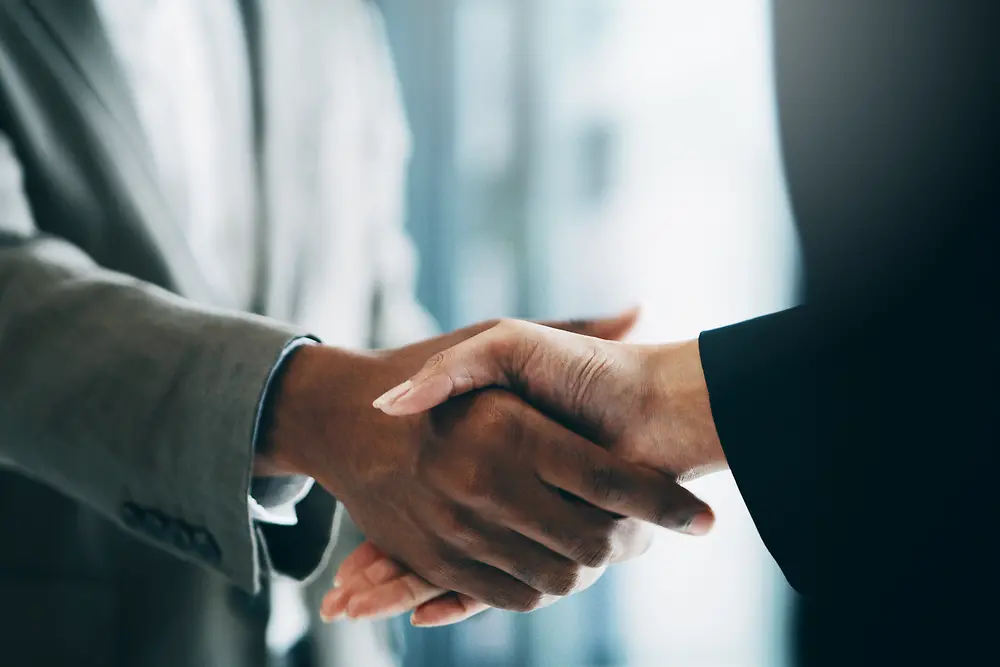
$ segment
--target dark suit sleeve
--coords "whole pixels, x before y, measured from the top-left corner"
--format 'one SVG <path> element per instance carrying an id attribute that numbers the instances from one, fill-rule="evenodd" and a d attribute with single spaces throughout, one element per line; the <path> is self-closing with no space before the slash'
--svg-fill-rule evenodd
<path id="1" fill-rule="evenodd" d="M 806 318 L 803 309 L 799 308 L 702 334 L 699 342 L 714 418 L 730 466 L 763 540 L 783 570 L 789 582 L 800 591 L 808 588 L 802 566 L 811 537 L 784 527 L 808 525 L 809 503 L 789 501 L 794 498 L 801 500 L 807 490 L 814 487 L 819 468 L 816 448 L 806 445 L 810 428 L 815 422 L 816 400 L 807 396 L 805 389 L 809 379 L 801 370 L 800 360 L 784 357 L 765 365 L 759 360 L 769 351 L 773 360 L 782 343 L 794 337 Z"/>
<path id="2" fill-rule="evenodd" d="M 998 254 L 997 229 L 1000 222 L 1000 95 L 1000 60 L 996 56 L 996 2 L 811 2 L 775 1 L 775 62 L 785 174 L 802 245 L 805 280 L 802 307 L 702 334 L 700 348 L 715 420 L 732 471 L 763 539 L 793 586 L 814 600 L 857 592 L 859 601 L 892 586 L 911 591 L 949 585 L 988 554 L 983 531 L 996 524 L 995 451 L 997 441 Z"/>
<path id="3" fill-rule="evenodd" d="M 701 334 L 700 349 L 715 422 L 734 477 L 764 541 L 792 586 L 803 594 L 823 597 L 851 587 L 866 591 L 894 580 L 930 581 L 939 576 L 946 563 L 955 564 L 957 541 L 995 524 L 996 496 L 991 493 L 997 438 L 997 335 L 994 282 L 983 262 L 969 246 L 963 265 L 957 256 L 945 266 L 947 278 L 931 270 L 902 294 L 857 294 L 853 302 L 808 305 Z M 992 237 L 983 234 L 978 241 L 986 245 Z"/>

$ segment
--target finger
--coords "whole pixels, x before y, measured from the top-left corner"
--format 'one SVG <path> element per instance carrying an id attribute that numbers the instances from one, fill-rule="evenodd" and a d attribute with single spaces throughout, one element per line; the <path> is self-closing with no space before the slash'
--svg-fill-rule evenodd
<path id="1" fill-rule="evenodd" d="M 618 525 L 626 520 L 611 515 L 606 511 L 542 485 L 536 490 L 520 489 L 521 495 L 528 494 L 527 502 L 520 503 L 516 508 L 506 506 L 494 510 L 500 522 L 531 540 L 574 563 L 590 568 L 601 567 L 615 560 L 627 558 L 634 549 L 628 541 L 617 538 L 621 532 Z M 560 594 L 554 590 L 548 590 L 544 592 Z M 635 531 L 629 529 L 627 536 Z"/>
<path id="2" fill-rule="evenodd" d="M 468 619 L 489 609 L 489 606 L 464 595 L 456 593 L 450 593 L 423 604 L 414 611 L 410 619 L 411 624 L 417 627 L 437 627 L 457 623 Z"/>
<path id="3" fill-rule="evenodd" d="M 367 540 L 348 555 L 338 568 L 334 578 L 334 586 L 339 586 L 344 579 L 350 579 L 358 573 L 363 571 L 379 559 L 388 557 L 382 552 L 370 541 Z"/>
<path id="4" fill-rule="evenodd" d="M 545 595 L 509 575 L 491 566 L 472 560 L 467 560 L 460 563 L 453 563 L 435 568 L 427 573 L 426 579 L 436 586 L 463 594 L 491 607 L 510 611 L 523 612 L 531 611 L 549 602 L 556 597 Z"/>
<path id="5" fill-rule="evenodd" d="M 552 550 L 516 530 L 515 521 L 504 521 L 502 513 L 498 512 L 501 524 L 505 523 L 515 531 L 504 528 L 488 528 L 481 531 L 465 530 L 460 533 L 443 536 L 467 557 L 506 573 L 535 590 L 548 595 L 565 596 L 577 592 L 593 582 L 593 577 L 568 556 Z M 567 505 L 566 501 L 551 493 L 557 503 Z M 600 514 L 605 514 L 594 508 L 585 508 Z"/>
<path id="6" fill-rule="evenodd" d="M 433 585 L 414 574 L 409 573 L 373 588 L 354 595 L 347 606 L 347 616 L 351 618 L 388 618 L 414 609 L 422 604 L 450 592 Z"/>
<path id="7" fill-rule="evenodd" d="M 541 480 L 555 489 L 519 484 L 517 488 L 502 489 L 506 496 L 516 495 L 522 502 L 497 504 L 494 510 L 505 525 L 575 562 L 588 567 L 598 567 L 636 556 L 647 548 L 651 537 L 623 517 L 631 517 L 694 535 L 704 534 L 711 528 L 714 518 L 708 506 L 668 476 L 652 469 L 627 462 L 565 427 L 546 418 L 536 411 L 528 410 L 519 415 L 524 436 L 535 442 L 536 472 Z M 587 502 L 579 502 L 558 493 L 556 488 Z"/>
<path id="8" fill-rule="evenodd" d="M 325 623 L 329 623 L 337 619 L 343 615 L 346 608 L 347 598 L 344 597 L 344 592 L 342 588 L 330 588 L 324 595 L 321 601 L 319 613 L 321 620 Z"/>
<path id="9" fill-rule="evenodd" d="M 579 566 L 594 568 L 604 566 L 616 558 L 625 557 L 636 548 L 626 540 L 633 532 L 621 515 L 615 515 L 554 488 L 532 473 L 538 464 L 536 460 L 526 460 L 517 470 L 486 476 L 486 482 L 464 487 L 459 498 L 462 504 L 438 532 L 462 554 L 506 572 L 541 592 L 556 595 L 566 595 L 576 590 Z M 516 430 L 504 432 L 510 442 L 522 441 L 532 443 L 523 450 L 528 457 L 538 456 L 536 452 L 584 444 L 588 452 L 594 445 L 521 402 L 497 391 L 476 395 L 473 400 L 489 403 L 488 411 L 507 413 L 507 418 L 517 425 Z M 463 401 L 445 407 L 461 410 Z"/>
<path id="10" fill-rule="evenodd" d="M 615 316 L 603 318 L 579 319 L 561 321 L 539 322 L 543 325 L 552 328 L 606 340 L 620 341 L 633 330 L 638 321 L 641 311 L 640 307 L 633 307 Z"/>
<path id="11" fill-rule="evenodd" d="M 401 566 L 387 557 L 382 556 L 363 570 L 354 572 L 350 577 L 343 577 L 339 586 L 327 592 L 321 604 L 320 615 L 325 622 L 335 620 L 346 614 L 350 602 L 354 596 L 360 592 L 375 588 L 380 585 L 402 576 L 407 573 Z"/>
<path id="12" fill-rule="evenodd" d="M 410 619 L 412 625 L 419 627 L 437 627 L 454 624 L 468 619 L 489 609 L 489 606 L 462 594 L 450 593 L 422 605 L 415 610 Z M 536 610 L 550 606 L 561 598 L 549 596 L 542 600 Z"/>
<path id="13" fill-rule="evenodd" d="M 566 429 L 560 443 L 539 448 L 538 474 L 546 482 L 609 512 L 639 519 L 673 530 L 693 535 L 704 535 L 710 531 L 714 522 L 714 516 L 709 506 L 675 482 L 674 478 L 655 470 L 627 462 Z"/>

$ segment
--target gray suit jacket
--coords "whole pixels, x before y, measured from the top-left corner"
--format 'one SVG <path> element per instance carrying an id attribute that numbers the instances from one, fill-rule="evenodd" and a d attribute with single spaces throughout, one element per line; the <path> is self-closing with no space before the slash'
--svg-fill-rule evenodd
<path id="1" fill-rule="evenodd" d="M 284 322 L 299 320 L 337 344 L 399 343 L 422 317 L 410 294 L 413 265 L 395 211 L 374 204 L 365 230 L 317 227 L 317 213 L 331 208 L 325 194 L 331 175 L 316 135 L 329 105 L 328 50 L 337 30 L 366 33 L 377 44 L 380 27 L 362 0 L 244 2 L 255 77 L 260 206 L 260 264 L 255 304 L 241 304 L 209 289 L 154 175 L 150 154 L 120 70 L 91 4 L 82 0 L 0 0 L 0 536 L 0 663 L 15 665 L 263 665 L 267 596 L 259 594 L 270 545 L 276 568 L 304 578 L 319 566 L 331 540 L 335 503 L 318 488 L 300 507 L 300 527 L 276 530 L 266 540 L 248 516 L 247 495 L 252 457 L 252 433 L 264 384 L 283 348 L 306 330 Z M 361 54 L 386 83 L 344 92 L 369 95 L 373 108 L 399 107 L 384 51 Z M 306 274 L 313 269 L 335 284 L 338 297 L 308 316 Z M 351 272 L 309 255 L 335 246 L 337 255 L 370 257 Z M 339 132 L 366 140 L 366 113 Z M 401 179 L 401 160 L 390 151 L 374 152 L 399 165 L 390 179 Z"/>

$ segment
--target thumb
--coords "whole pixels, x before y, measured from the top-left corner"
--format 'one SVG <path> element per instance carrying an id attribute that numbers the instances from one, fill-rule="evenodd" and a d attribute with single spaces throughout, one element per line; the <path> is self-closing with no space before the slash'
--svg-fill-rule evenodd
<path id="1" fill-rule="evenodd" d="M 435 355 L 412 377 L 375 400 L 373 406 L 392 416 L 411 415 L 426 411 L 455 396 L 486 387 L 512 388 L 514 384 L 532 394 L 546 386 L 567 386 L 570 381 L 569 375 L 574 367 L 573 360 L 580 355 L 581 347 L 593 346 L 594 340 L 533 323 L 520 321 L 505 321 L 487 330 Z M 619 323 L 614 326 L 620 331 L 625 326 Z"/>

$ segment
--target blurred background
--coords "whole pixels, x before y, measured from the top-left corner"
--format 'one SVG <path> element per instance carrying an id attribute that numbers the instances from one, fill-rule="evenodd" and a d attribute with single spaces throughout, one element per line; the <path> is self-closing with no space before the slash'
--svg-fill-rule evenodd
<path id="1" fill-rule="evenodd" d="M 547 317 L 598 314 L 639 303 L 645 310 L 635 339 L 662 342 L 696 336 L 699 331 L 784 307 L 794 298 L 795 244 L 782 185 L 770 71 L 768 3 L 763 0 L 380 0 L 397 60 L 414 141 L 408 200 L 408 226 L 421 252 L 420 298 L 445 329 L 496 316 Z M 749 667 L 782 665 L 788 592 L 782 578 L 762 545 L 730 475 L 716 475 L 691 486 L 717 510 L 715 534 L 699 540 L 663 533 L 644 559 L 616 568 L 589 592 L 527 617 L 495 612 L 456 628 L 415 631 L 401 623 L 393 629 L 405 667 L 595 667 L 604 666 Z"/>

